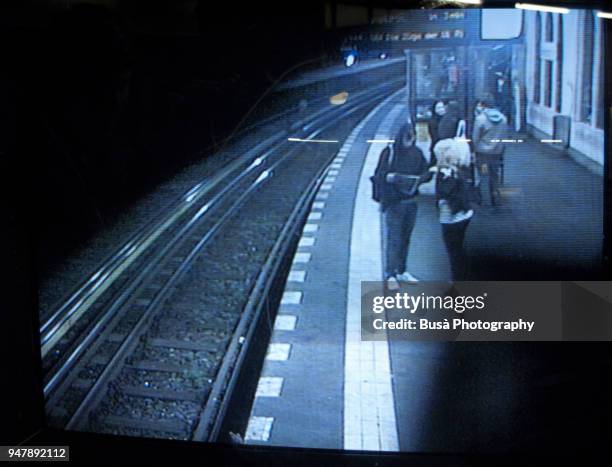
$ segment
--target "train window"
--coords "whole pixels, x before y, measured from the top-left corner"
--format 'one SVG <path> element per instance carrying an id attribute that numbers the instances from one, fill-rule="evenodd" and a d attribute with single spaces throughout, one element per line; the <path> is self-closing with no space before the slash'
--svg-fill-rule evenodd
<path id="1" fill-rule="evenodd" d="M 460 78 L 459 67 L 457 59 L 453 53 L 449 51 L 436 51 L 420 53 L 415 54 L 416 67 L 415 65 L 416 99 L 454 98 L 460 88 Z"/>

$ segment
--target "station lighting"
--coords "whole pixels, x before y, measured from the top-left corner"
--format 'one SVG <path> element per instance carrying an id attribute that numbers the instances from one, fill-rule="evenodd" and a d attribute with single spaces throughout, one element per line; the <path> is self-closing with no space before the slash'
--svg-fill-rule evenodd
<path id="1" fill-rule="evenodd" d="M 607 19 L 612 19 L 612 13 L 608 12 L 597 12 L 597 16 L 600 18 Z"/>
<path id="2" fill-rule="evenodd" d="M 476 5 L 480 5 L 482 4 L 482 0 L 455 0 L 454 4 L 455 3 L 464 4 Z"/>
<path id="3" fill-rule="evenodd" d="M 345 59 L 345 65 L 348 67 L 350 67 L 354 65 L 356 61 L 356 59 L 355 55 L 351 53 L 352 54 L 347 55 L 347 56 Z"/>
<path id="4" fill-rule="evenodd" d="M 516 3 L 515 8 L 527 10 L 539 11 L 564 14 L 569 14 L 569 9 L 560 7 L 548 6 L 534 4 L 524 3 Z"/>
<path id="5" fill-rule="evenodd" d="M 384 60 L 385 59 L 387 58 L 387 54 L 385 53 L 381 53 L 379 56 L 379 58 Z"/>
<path id="6" fill-rule="evenodd" d="M 345 104 L 347 100 L 349 95 L 348 92 L 344 91 L 330 97 L 330 103 L 333 105 L 340 105 Z"/>

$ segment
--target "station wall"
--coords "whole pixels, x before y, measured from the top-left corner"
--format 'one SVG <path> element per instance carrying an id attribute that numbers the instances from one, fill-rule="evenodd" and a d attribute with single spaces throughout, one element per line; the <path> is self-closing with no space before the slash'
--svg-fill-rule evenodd
<path id="1" fill-rule="evenodd" d="M 533 132 L 553 138 L 553 116 L 558 115 L 569 116 L 571 121 L 570 140 L 570 154 L 586 159 L 589 164 L 602 168 L 604 155 L 603 104 L 603 69 L 600 65 L 604 52 L 602 48 L 603 44 L 602 19 L 596 17 L 595 12 L 588 10 L 570 10 L 569 14 L 552 14 L 530 11 L 525 13 L 526 53 L 526 81 L 527 103 L 526 117 L 527 123 Z M 536 72 L 539 50 L 539 93 Z M 592 44 L 592 50 L 585 50 L 588 43 Z M 589 73 L 591 82 L 587 83 Z M 539 31 L 540 40 L 536 37 Z"/>

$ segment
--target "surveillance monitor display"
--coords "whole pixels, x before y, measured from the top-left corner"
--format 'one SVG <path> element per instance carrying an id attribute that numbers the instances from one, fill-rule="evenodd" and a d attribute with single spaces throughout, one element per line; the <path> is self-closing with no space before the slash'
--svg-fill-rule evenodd
<path id="1" fill-rule="evenodd" d="M 126 2 L 51 2 L 38 23 L 33 60 L 46 77 L 31 88 L 37 103 L 29 144 L 36 161 L 29 170 L 35 174 L 39 327 L 46 421 L 54 429 L 144 438 L 376 452 L 502 452 L 600 444 L 605 421 L 595 415 L 607 399 L 605 377 L 611 366 L 600 342 L 610 340 L 609 293 L 604 261 L 605 19 L 597 10 L 523 6 L 501 9 L 387 9 L 364 4 L 313 3 L 294 14 L 255 4 L 230 10 L 203 2 L 152 3 Z"/>

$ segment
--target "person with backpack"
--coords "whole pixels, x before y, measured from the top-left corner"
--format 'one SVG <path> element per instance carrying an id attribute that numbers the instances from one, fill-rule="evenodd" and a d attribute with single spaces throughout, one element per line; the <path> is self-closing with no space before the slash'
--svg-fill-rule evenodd
<path id="1" fill-rule="evenodd" d="M 465 280 L 467 276 L 467 270 L 463 247 L 466 230 L 474 213 L 471 208 L 470 189 L 468 179 L 470 175 L 470 158 L 465 156 L 457 145 L 457 139 L 446 139 L 440 141 L 434 149 L 438 162 L 437 167 L 432 167 L 431 171 L 436 173 L 436 198 L 443 239 L 449 258 L 453 280 Z"/>
<path id="2" fill-rule="evenodd" d="M 481 179 L 488 176 L 488 187 L 491 198 L 491 204 L 495 205 L 499 203 L 499 173 L 504 151 L 504 144 L 501 140 L 505 138 L 508 130 L 507 119 L 494 105 L 491 97 L 485 97 L 479 101 L 476 108 L 478 112 L 475 119 L 472 134 L 472 141 L 475 152 L 475 157 L 479 175 Z"/>
<path id="3" fill-rule="evenodd" d="M 406 266 L 411 234 L 415 224 L 418 207 L 416 200 L 419 185 L 430 181 L 434 175 L 429 170 L 429 165 L 421 150 L 415 144 L 416 137 L 413 126 L 409 123 L 402 126 L 392 146 L 387 146 L 382 152 L 375 172 L 371 179 L 373 183 L 375 201 L 379 201 L 383 219 L 384 270 L 386 285 L 389 290 L 397 290 L 400 282 L 416 282 L 419 280 L 406 270 Z"/>

